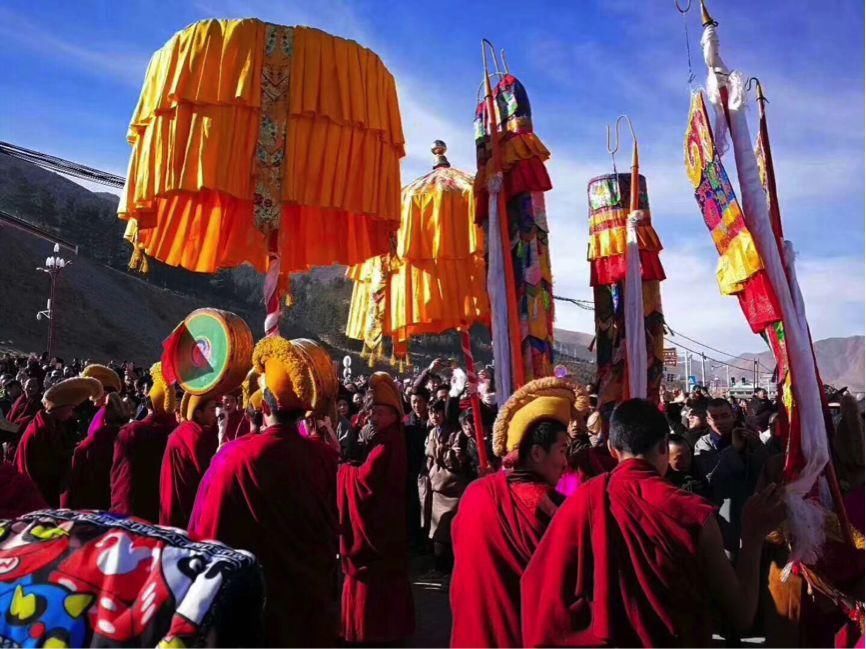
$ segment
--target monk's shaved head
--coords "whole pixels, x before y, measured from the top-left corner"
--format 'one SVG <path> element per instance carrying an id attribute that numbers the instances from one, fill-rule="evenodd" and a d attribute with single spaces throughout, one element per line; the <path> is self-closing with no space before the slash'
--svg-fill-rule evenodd
<path id="1" fill-rule="evenodd" d="M 619 404 L 613 411 L 610 422 L 609 442 L 614 449 L 636 456 L 643 456 L 655 448 L 669 435 L 669 429 L 665 416 L 649 401 L 642 399 L 630 399 Z"/>

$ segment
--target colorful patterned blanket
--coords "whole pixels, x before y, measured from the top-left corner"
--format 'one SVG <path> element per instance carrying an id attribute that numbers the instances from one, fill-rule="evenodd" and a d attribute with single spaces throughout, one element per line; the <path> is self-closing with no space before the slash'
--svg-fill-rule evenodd
<path id="1" fill-rule="evenodd" d="M 215 543 L 193 542 L 181 531 L 154 526 L 133 518 L 120 518 L 107 513 L 64 510 L 41 510 L 10 520 L 0 520 L 0 646 L 43 647 L 86 647 L 153 646 L 164 647 L 219 646 L 257 646 L 261 641 L 261 616 L 264 602 L 262 573 L 253 555 Z"/>

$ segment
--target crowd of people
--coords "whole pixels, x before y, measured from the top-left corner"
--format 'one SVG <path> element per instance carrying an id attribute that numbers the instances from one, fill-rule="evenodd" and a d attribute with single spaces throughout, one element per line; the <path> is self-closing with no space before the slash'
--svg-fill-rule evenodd
<path id="1" fill-rule="evenodd" d="M 732 641 L 750 631 L 772 643 L 825 643 L 846 618 L 825 600 L 811 606 L 797 576 L 780 586 L 770 580 L 787 562 L 785 544 L 769 545 L 766 539 L 785 526 L 782 483 L 786 441 L 777 406 L 762 389 L 746 404 L 696 387 L 688 394 L 662 390 L 657 403 L 635 398 L 618 405 L 612 414 L 599 412 L 592 385 L 578 387 L 564 376 L 533 381 L 505 399 L 497 398 L 493 367 L 482 368 L 474 384 L 456 363 L 438 359 L 413 377 L 397 378 L 381 372 L 342 380 L 332 416 L 311 411 L 312 393 L 290 341 L 270 337 L 255 347 L 253 382 L 227 394 L 188 395 L 167 384 L 158 363 L 148 370 L 127 362 L 97 363 L 32 355 L 0 357 L 0 433 L 3 449 L 0 519 L 47 507 L 104 510 L 187 531 L 193 539 L 216 540 L 254 553 L 263 567 L 267 596 L 263 627 L 270 646 L 401 643 L 413 635 L 415 624 L 409 557 L 430 557 L 431 570 L 417 578 L 451 593 L 453 646 L 706 645 L 714 632 Z M 862 535 L 859 555 L 834 554 L 836 582 L 863 601 L 863 413 L 851 395 L 836 395 L 842 400 L 831 445 L 852 525 Z M 797 599 L 796 615 L 780 601 Z"/>

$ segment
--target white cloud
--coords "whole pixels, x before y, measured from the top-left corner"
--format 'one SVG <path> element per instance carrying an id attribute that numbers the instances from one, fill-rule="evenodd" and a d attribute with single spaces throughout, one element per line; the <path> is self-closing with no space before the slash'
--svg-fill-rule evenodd
<path id="1" fill-rule="evenodd" d="M 58 37 L 48 29 L 33 23 L 11 10 L 0 8 L 0 36 L 14 42 L 24 48 L 74 64 L 83 70 L 108 75 L 125 84 L 140 87 L 150 55 L 129 49 L 126 45 L 119 43 L 105 44 L 101 47 L 90 47 Z"/>
<path id="2" fill-rule="evenodd" d="M 708 236 L 664 251 L 661 256 L 668 278 L 662 284 L 662 297 L 665 316 L 672 329 L 702 342 L 735 354 L 747 351 L 766 351 L 764 343 L 748 326 L 735 297 L 721 295 L 715 277 L 716 253 Z M 864 327 L 864 279 L 862 259 L 854 257 L 824 258 L 804 257 L 797 261 L 798 277 L 814 339 L 862 334 Z M 584 254 L 568 253 L 568 246 L 561 245 L 554 248 L 555 293 L 590 300 L 591 293 L 587 286 L 588 265 Z M 559 301 L 557 327 L 590 333 L 593 329 L 591 314 Z"/>
<path id="3" fill-rule="evenodd" d="M 682 148 L 688 104 L 684 54 L 666 55 L 667 44 L 634 42 L 633 58 L 643 64 L 637 69 L 621 64 L 621 51 L 610 51 L 611 44 L 590 40 L 580 45 L 540 38 L 525 45 L 534 55 L 524 74 L 549 83 L 532 94 L 539 134 L 553 154 L 549 167 L 555 188 L 547 195 L 556 294 L 591 300 L 588 282 L 586 185 L 591 177 L 609 172 L 610 162 L 604 147 L 603 119 L 613 120 L 621 109 L 630 110 L 641 142 L 641 171 L 646 175 L 656 228 L 669 245 L 661 257 L 669 278 L 662 287 L 665 312 L 672 326 L 688 335 L 728 351 L 763 350 L 763 342 L 749 331 L 735 298 L 720 296 L 715 279 L 716 252 L 702 222 L 684 171 Z M 471 172 L 475 167 L 471 119 L 475 89 L 447 82 L 447 69 L 414 66 L 388 39 L 374 33 L 349 0 L 320 0 L 315 6 L 262 0 L 204 0 L 195 5 L 202 17 L 256 17 L 281 24 L 309 24 L 357 41 L 379 53 L 397 80 L 407 148 L 402 177 L 406 183 L 429 170 L 431 140 L 443 139 L 449 144 L 449 157 L 455 166 Z M 824 80 L 798 78 L 796 73 L 779 65 L 759 70 L 772 103 L 770 121 L 783 208 L 814 201 L 834 205 L 846 200 L 852 188 L 862 188 L 863 87 L 859 85 L 823 94 L 818 87 Z M 815 338 L 863 332 L 863 258 L 854 256 L 830 259 L 804 256 L 799 265 L 800 278 Z M 147 57 L 108 45 L 84 47 L 60 39 L 8 11 L 0 10 L 0 34 L 25 46 L 68 57 L 73 63 L 139 86 Z M 593 328 L 592 314 L 564 303 L 557 303 L 557 326 L 589 333 Z M 634 3 L 610 0 L 606 5 L 611 11 L 634 10 Z M 588 91 L 610 84 L 612 67 L 616 74 L 616 94 Z M 700 84 L 704 74 L 698 51 L 692 49 L 693 63 Z M 620 171 L 628 170 L 628 153 L 618 156 Z M 737 182 L 732 160 L 725 160 L 730 176 Z M 736 26 L 733 17 L 725 19 L 732 35 Z M 696 42 L 698 29 L 690 33 Z"/>

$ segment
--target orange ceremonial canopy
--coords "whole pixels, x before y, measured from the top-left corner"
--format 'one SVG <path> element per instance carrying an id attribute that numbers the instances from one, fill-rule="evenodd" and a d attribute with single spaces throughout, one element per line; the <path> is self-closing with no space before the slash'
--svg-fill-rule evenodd
<path id="1" fill-rule="evenodd" d="M 390 239 L 399 226 L 400 159 L 404 154 L 404 141 L 394 79 L 376 54 L 354 42 L 338 38 L 312 28 L 273 25 L 253 19 L 201 21 L 179 32 L 152 57 L 128 134 L 133 149 L 118 215 L 129 223 L 125 236 L 136 246 L 136 252 L 192 271 L 210 273 L 247 263 L 284 285 L 287 274 L 322 265 L 358 263 L 390 250 Z"/>
<path id="2" fill-rule="evenodd" d="M 489 304 L 486 289 L 483 231 L 475 224 L 473 177 L 451 167 L 444 155 L 446 147 L 440 140 L 432 149 L 437 158 L 433 171 L 403 188 L 401 219 L 395 247 L 391 254 L 375 257 L 348 269 L 347 276 L 355 282 L 347 327 L 347 336 L 364 341 L 364 353 L 373 360 L 382 353 L 382 336 L 391 336 L 394 355 L 398 360 L 406 359 L 408 341 L 415 336 L 439 334 L 452 329 L 467 329 L 476 323 L 489 323 Z"/>

